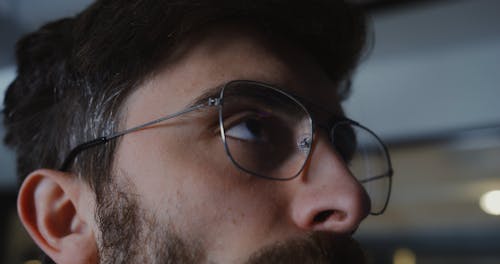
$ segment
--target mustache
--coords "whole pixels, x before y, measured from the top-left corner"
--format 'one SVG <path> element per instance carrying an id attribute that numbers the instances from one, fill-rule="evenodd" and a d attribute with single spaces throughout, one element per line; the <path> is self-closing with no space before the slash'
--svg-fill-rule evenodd
<path id="1" fill-rule="evenodd" d="M 366 261 L 364 253 L 359 244 L 350 236 L 338 236 L 331 233 L 315 233 L 303 238 L 297 238 L 288 240 L 284 242 L 279 242 L 263 248 L 251 256 L 245 264 L 264 264 L 271 263 L 278 264 L 282 263 L 325 264 L 365 264 Z"/>

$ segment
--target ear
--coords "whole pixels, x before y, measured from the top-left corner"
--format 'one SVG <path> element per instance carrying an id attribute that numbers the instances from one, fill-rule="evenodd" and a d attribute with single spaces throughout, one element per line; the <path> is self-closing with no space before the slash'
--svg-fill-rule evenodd
<path id="1" fill-rule="evenodd" d="M 17 203 L 19 215 L 22 223 L 38 246 L 52 259 L 57 263 L 97 263 L 97 248 L 94 235 L 93 212 L 94 205 L 92 192 L 87 184 L 83 182 L 73 175 L 55 170 L 40 169 L 31 173 L 24 181 L 20 189 Z"/>

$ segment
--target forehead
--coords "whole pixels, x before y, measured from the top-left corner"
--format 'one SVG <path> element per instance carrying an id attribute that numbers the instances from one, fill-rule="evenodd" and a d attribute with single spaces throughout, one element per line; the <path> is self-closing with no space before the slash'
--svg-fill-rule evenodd
<path id="1" fill-rule="evenodd" d="M 317 104 L 324 105 L 329 105 L 328 108 L 334 108 L 336 97 L 335 84 L 331 82 L 324 72 L 306 53 L 283 41 L 264 36 L 251 28 L 230 26 L 217 26 L 199 33 L 185 42 L 174 57 L 167 65 L 148 80 L 131 95 L 126 103 L 126 109 L 133 110 L 135 104 L 139 104 L 142 110 L 150 109 L 154 114 L 154 108 L 162 107 L 162 112 L 174 111 L 184 107 L 194 99 L 208 90 L 233 80 L 253 80 L 272 84 L 301 96 Z"/>

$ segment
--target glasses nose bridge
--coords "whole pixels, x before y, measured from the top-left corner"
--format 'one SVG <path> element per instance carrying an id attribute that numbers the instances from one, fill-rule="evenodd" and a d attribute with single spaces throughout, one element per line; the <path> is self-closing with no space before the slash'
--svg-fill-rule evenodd
<path id="1" fill-rule="evenodd" d="M 311 163 L 314 163 L 314 154 L 318 147 L 325 147 L 329 148 L 331 155 L 335 155 L 335 160 L 342 160 L 338 155 L 337 151 L 333 145 L 330 131 L 333 126 L 330 126 L 325 123 L 317 123 L 311 117 L 312 123 L 312 137 L 309 143 L 309 152 L 303 169 L 307 171 L 311 165 Z M 347 164 L 342 162 L 342 166 L 344 166 L 347 170 Z M 317 146 L 321 143 L 321 144 L 325 144 L 328 146 Z M 324 141 L 327 142 L 320 143 Z"/>
<path id="2" fill-rule="evenodd" d="M 332 129 L 333 125 L 332 119 L 336 119 L 337 115 L 327 110 L 322 108 L 322 107 L 309 102 L 305 102 L 302 104 L 305 109 L 311 120 L 313 133 L 314 132 L 315 134 L 318 130 L 323 129 L 330 137 L 330 130 Z"/>
<path id="3" fill-rule="evenodd" d="M 304 105 L 303 107 L 308 116 L 310 123 L 311 135 L 307 138 L 299 138 L 297 142 L 297 147 L 302 150 L 308 149 L 308 154 L 305 163 L 307 168 L 307 165 L 311 160 L 312 153 L 318 140 L 319 135 L 318 132 L 323 131 L 327 137 L 329 145 L 333 147 L 332 142 L 331 135 L 330 131 L 333 126 L 329 125 L 328 122 L 322 122 L 312 113 L 308 107 Z"/>
<path id="4" fill-rule="evenodd" d="M 309 112 L 310 118 L 311 118 L 312 132 L 313 137 L 312 140 L 311 144 L 315 144 L 318 139 L 317 139 L 321 133 L 319 132 L 323 132 L 326 136 L 330 144 L 332 143 L 331 132 L 331 130 L 333 126 L 327 122 L 321 120 Z"/>

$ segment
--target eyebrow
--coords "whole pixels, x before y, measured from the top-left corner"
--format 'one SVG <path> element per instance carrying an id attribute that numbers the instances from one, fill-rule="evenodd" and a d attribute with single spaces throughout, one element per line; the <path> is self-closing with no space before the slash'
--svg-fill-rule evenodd
<path id="1" fill-rule="evenodd" d="M 270 85 L 284 91 L 296 99 L 306 107 L 310 114 L 316 116 L 315 114 L 322 113 L 327 115 L 329 120 L 333 120 L 346 117 L 345 115 L 337 110 L 332 111 L 321 105 L 316 104 L 309 99 L 305 97 L 299 95 L 289 90 L 285 90 L 279 86 L 278 86 L 272 84 Z M 206 104 L 210 98 L 219 98 L 222 88 L 229 82 L 222 83 L 210 88 L 206 89 L 202 94 L 198 96 L 189 103 L 186 107 L 191 107 L 199 105 Z"/>

